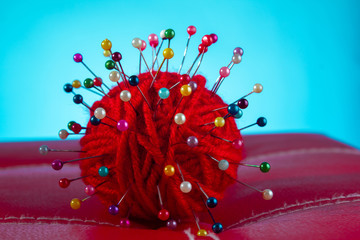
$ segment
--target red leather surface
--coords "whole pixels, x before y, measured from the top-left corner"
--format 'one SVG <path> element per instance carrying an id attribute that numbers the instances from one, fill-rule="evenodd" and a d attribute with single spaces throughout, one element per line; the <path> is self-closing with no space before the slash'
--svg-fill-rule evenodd
<path id="1" fill-rule="evenodd" d="M 259 193 L 238 184 L 234 185 L 227 189 L 225 199 L 212 211 L 216 220 L 223 223 L 225 231 L 217 236 L 211 232 L 211 219 L 206 213 L 199 214 L 200 225 L 209 231 L 208 239 L 360 239 L 360 190 L 360 151 L 320 135 L 308 134 L 276 134 L 269 135 L 245 136 L 245 145 L 247 153 L 246 163 L 255 164 L 267 161 L 272 165 L 271 171 L 265 174 L 254 168 L 239 167 L 238 179 L 261 189 L 270 188 L 274 193 L 274 198 L 270 201 L 264 201 Z M 72 178 L 79 176 L 79 170 L 76 164 L 68 164 L 61 171 L 55 172 L 50 166 L 51 161 L 57 157 L 64 160 L 75 158 L 77 154 L 69 153 L 52 153 L 42 157 L 38 152 L 39 145 L 46 144 L 51 148 L 70 149 L 79 149 L 78 143 L 74 141 L 7 143 L 0 143 L 0 239 L 197 239 L 194 220 L 180 224 L 180 230 L 170 231 L 165 228 L 153 229 L 153 224 L 132 221 L 132 227 L 128 229 L 118 228 L 119 216 L 109 216 L 105 207 L 101 205 L 96 197 L 87 200 L 78 211 L 72 210 L 68 204 L 73 197 L 85 198 L 84 187 L 81 181 L 72 182 L 68 189 L 58 188 L 58 180 L 63 177 Z"/>

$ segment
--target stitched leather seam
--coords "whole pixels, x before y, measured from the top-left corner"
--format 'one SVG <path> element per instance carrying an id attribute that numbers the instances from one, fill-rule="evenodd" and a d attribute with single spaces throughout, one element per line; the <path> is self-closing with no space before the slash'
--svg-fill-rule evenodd
<path id="1" fill-rule="evenodd" d="M 266 154 L 263 154 L 246 158 L 245 160 L 248 161 L 253 160 L 251 161 L 257 160 L 266 159 L 270 157 L 280 157 L 292 155 L 313 154 L 340 154 L 359 155 L 360 157 L 360 151 L 356 149 L 338 148 L 305 148 L 303 149 L 292 150 L 284 151 L 274 152 Z"/>
<path id="2" fill-rule="evenodd" d="M 342 195 L 338 196 L 334 195 L 333 197 L 329 198 L 318 199 L 311 201 L 306 201 L 301 203 L 297 202 L 294 204 L 288 205 L 284 202 L 284 206 L 276 209 L 271 210 L 267 212 L 260 213 L 247 218 L 243 219 L 238 222 L 226 227 L 225 230 L 228 230 L 240 226 L 244 226 L 248 225 L 268 219 L 292 213 L 321 207 L 326 206 L 341 204 L 355 202 L 360 202 L 360 193 L 353 193 L 345 196 Z"/>

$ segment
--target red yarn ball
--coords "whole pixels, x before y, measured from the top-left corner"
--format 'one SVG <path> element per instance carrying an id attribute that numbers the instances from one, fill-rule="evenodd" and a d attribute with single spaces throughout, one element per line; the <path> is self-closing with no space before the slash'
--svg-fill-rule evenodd
<path id="1" fill-rule="evenodd" d="M 236 178 L 237 169 L 236 164 L 231 164 L 225 172 L 218 168 L 218 163 L 209 157 L 209 155 L 219 160 L 224 159 L 234 163 L 239 163 L 242 158 L 242 149 L 234 149 L 232 144 L 212 136 L 212 134 L 229 140 L 240 139 L 241 135 L 233 118 L 227 118 L 224 127 L 216 128 L 209 135 L 208 132 L 213 128 L 213 124 L 201 126 L 206 123 L 214 122 L 216 117 L 225 116 L 227 112 L 226 108 L 218 111 L 211 110 L 227 106 L 217 94 L 211 97 L 212 93 L 205 87 L 206 79 L 200 75 L 194 76 L 192 80 L 196 82 L 198 87 L 190 96 L 184 97 L 178 106 L 181 96 L 180 91 L 182 83 L 171 89 L 169 98 L 165 99 L 157 106 L 159 99 L 158 93 L 159 89 L 164 87 L 169 88 L 180 81 L 181 74 L 159 72 L 154 85 L 151 89 L 152 76 L 148 73 L 139 74 L 139 86 L 155 112 L 151 110 L 136 87 L 130 87 L 131 97 L 131 103 L 139 114 L 135 112 L 129 102 L 123 102 L 119 97 L 121 90 L 118 86 L 111 89 L 107 96 L 93 104 L 92 110 L 102 106 L 106 111 L 106 115 L 115 120 L 125 119 L 129 125 L 129 129 L 121 132 L 104 124 L 94 126 L 89 122 L 85 136 L 81 140 L 82 152 L 81 157 L 87 157 L 99 155 L 107 156 L 80 162 L 82 176 L 89 176 L 83 179 L 86 185 L 96 186 L 108 178 L 108 182 L 97 187 L 97 195 L 106 206 L 116 204 L 128 189 L 129 191 L 119 206 L 120 216 L 124 216 L 131 205 L 131 217 L 155 220 L 160 210 L 157 186 L 158 184 L 164 205 L 173 218 L 185 218 L 192 217 L 192 208 L 196 211 L 202 211 L 206 210 L 200 196 L 204 196 L 198 187 L 197 182 L 207 194 L 220 200 L 226 188 L 235 182 L 229 177 Z M 188 194 L 180 191 L 181 178 L 176 164 L 179 163 L 184 179 L 192 184 L 192 190 Z M 177 105 L 176 113 L 183 113 L 186 117 L 186 122 L 178 126 L 174 121 L 174 112 Z M 186 144 L 186 139 L 190 136 L 198 137 L 199 145 L 192 148 Z M 110 170 L 110 174 L 104 178 L 98 176 L 98 168 L 105 165 Z M 163 170 L 166 165 L 171 165 L 175 167 L 175 174 L 170 177 L 165 175 Z M 108 118 L 103 118 L 102 122 L 114 127 L 114 122 Z M 121 82 L 120 87 L 126 89 L 125 85 Z"/>

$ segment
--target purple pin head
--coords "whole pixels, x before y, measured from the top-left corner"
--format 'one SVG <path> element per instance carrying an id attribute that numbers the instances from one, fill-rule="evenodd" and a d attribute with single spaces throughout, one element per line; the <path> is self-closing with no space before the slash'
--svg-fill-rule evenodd
<path id="1" fill-rule="evenodd" d="M 80 63 L 78 62 L 82 62 L 83 58 L 81 54 L 79 53 L 75 53 L 77 54 L 74 54 L 73 58 L 75 62 Z"/>

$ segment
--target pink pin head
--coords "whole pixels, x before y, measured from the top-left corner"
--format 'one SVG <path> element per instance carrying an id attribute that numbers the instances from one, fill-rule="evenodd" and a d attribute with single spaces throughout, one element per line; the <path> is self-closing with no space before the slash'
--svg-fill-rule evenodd
<path id="1" fill-rule="evenodd" d="M 202 44 L 207 47 L 211 45 L 212 43 L 212 37 L 211 39 L 210 35 L 204 35 L 202 39 Z"/>
<path id="2" fill-rule="evenodd" d="M 120 221 L 120 226 L 126 228 L 130 227 L 130 223 L 129 219 L 125 218 L 121 218 Z"/>
<path id="3" fill-rule="evenodd" d="M 228 76 L 229 76 L 230 72 L 230 69 L 227 67 L 222 67 L 219 72 L 221 77 L 225 77 L 224 78 Z"/>
<path id="4" fill-rule="evenodd" d="M 78 62 L 82 62 L 83 58 L 81 54 L 79 53 L 75 53 L 77 54 L 74 54 L 73 58 L 75 62 L 80 63 Z"/>
<path id="5" fill-rule="evenodd" d="M 102 79 L 100 77 L 96 77 L 96 79 L 95 77 L 93 81 L 95 86 L 99 86 L 99 88 L 102 84 Z"/>
<path id="6" fill-rule="evenodd" d="M 210 34 L 211 40 L 212 38 L 212 43 L 216 43 L 218 39 L 218 36 L 217 35 L 213 33 L 214 34 Z"/>
<path id="7" fill-rule="evenodd" d="M 95 192 L 95 188 L 91 185 L 87 185 L 85 188 L 85 193 L 89 196 L 93 195 Z"/>
<path id="8" fill-rule="evenodd" d="M 148 38 L 150 46 L 154 48 L 158 46 L 159 42 L 158 37 L 156 34 L 150 34 Z"/>
<path id="9" fill-rule="evenodd" d="M 143 40 L 142 39 L 141 50 L 142 51 L 144 51 L 145 50 L 147 45 L 145 41 Z"/>
<path id="10" fill-rule="evenodd" d="M 208 47 L 202 44 L 200 44 L 198 48 L 200 55 L 202 53 L 206 53 L 208 51 Z"/>
<path id="11" fill-rule="evenodd" d="M 236 47 L 233 52 L 235 54 L 233 55 L 238 54 L 241 56 L 243 55 L 243 49 L 239 47 Z"/>
<path id="12" fill-rule="evenodd" d="M 189 26 L 187 29 L 188 34 L 191 36 L 195 34 L 197 30 L 195 26 Z"/>
<path id="13" fill-rule="evenodd" d="M 121 120 L 119 121 L 118 121 L 117 125 L 117 129 L 120 131 L 126 131 L 128 128 L 128 122 L 125 120 Z"/>

